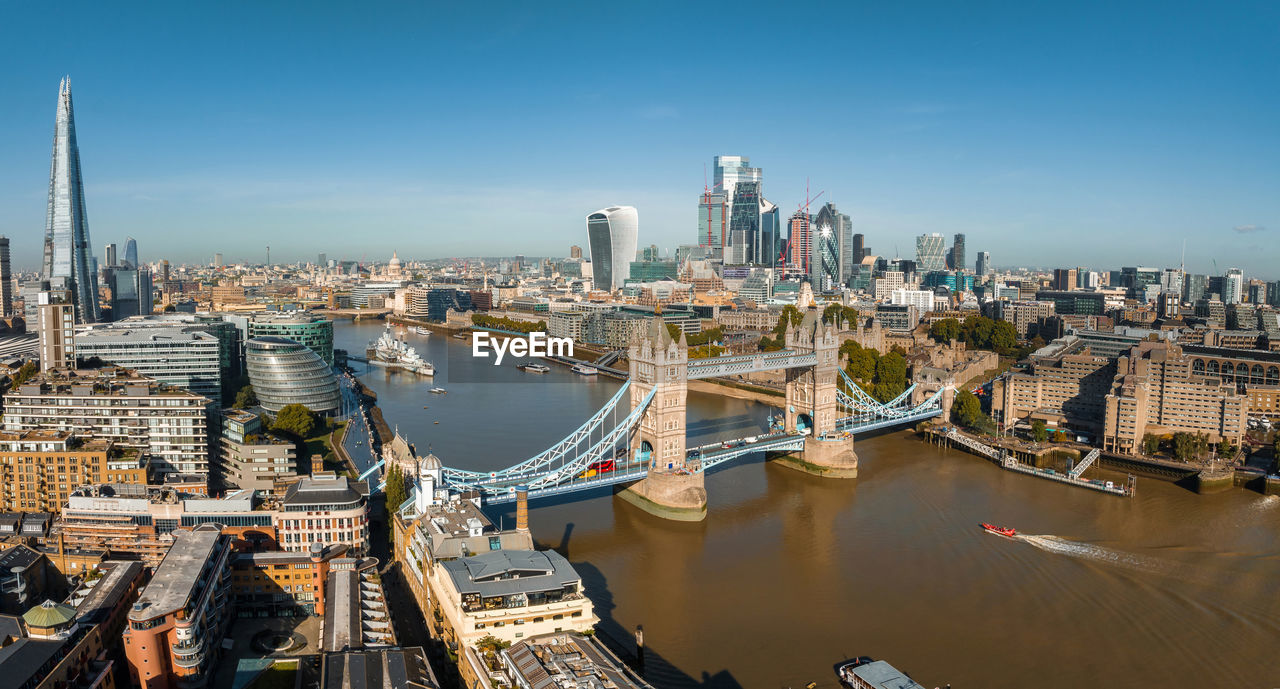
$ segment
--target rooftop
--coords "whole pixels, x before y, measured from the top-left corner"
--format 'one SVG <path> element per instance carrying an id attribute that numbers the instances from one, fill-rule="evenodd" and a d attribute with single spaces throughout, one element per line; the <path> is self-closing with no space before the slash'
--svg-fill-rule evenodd
<path id="1" fill-rule="evenodd" d="M 178 532 L 172 545 L 156 569 L 152 579 L 144 589 L 129 616 L 130 620 L 149 620 L 184 608 L 192 596 L 197 592 L 199 577 L 207 561 L 214 556 L 221 539 L 221 532 L 217 529 L 198 528 L 189 532 Z"/>
<path id="2" fill-rule="evenodd" d="M 503 652 L 522 680 L 519 684 L 534 689 L 567 689 L 585 686 L 605 686 L 620 689 L 643 689 L 651 686 L 627 669 L 624 664 L 608 651 L 594 638 L 562 633 L 555 633 L 531 638 L 516 644 Z"/>
<path id="3" fill-rule="evenodd" d="M 30 567 L 40 560 L 44 555 L 24 545 L 15 545 L 0 552 L 0 571 L 8 572 L 18 568 L 25 568 Z"/>
<path id="4" fill-rule="evenodd" d="M 327 654 L 324 660 L 322 689 L 383 689 L 388 686 L 397 689 L 436 689 L 439 685 L 427 661 L 425 653 L 421 647 L 410 647 Z"/>
<path id="5" fill-rule="evenodd" d="M 326 583 L 323 650 L 327 652 L 338 652 L 364 647 L 361 627 L 359 574 L 353 569 L 329 572 Z"/>
<path id="6" fill-rule="evenodd" d="M 105 575 L 94 584 L 89 594 L 77 607 L 77 618 L 91 624 L 101 622 L 119 604 L 122 597 L 127 593 L 132 582 L 141 576 L 144 568 L 143 563 L 136 561 L 111 561 L 104 564 L 106 571 Z"/>
<path id="7" fill-rule="evenodd" d="M 541 551 L 500 550 L 444 562 L 443 566 L 453 582 L 455 589 L 461 594 L 476 593 L 483 597 L 503 596 L 518 593 L 544 591 L 578 583 L 582 578 L 565 558 L 553 550 Z"/>

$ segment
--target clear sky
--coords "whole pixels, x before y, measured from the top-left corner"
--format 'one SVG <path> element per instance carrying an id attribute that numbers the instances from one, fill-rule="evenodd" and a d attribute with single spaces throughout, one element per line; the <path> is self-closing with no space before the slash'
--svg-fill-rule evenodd
<path id="1" fill-rule="evenodd" d="M 626 203 L 640 209 L 640 245 L 693 243 L 697 202 L 713 155 L 738 153 L 764 169 L 764 195 L 788 211 L 803 201 L 806 181 L 848 213 L 875 253 L 913 255 L 915 234 L 965 232 L 970 256 L 987 249 L 996 265 L 1176 266 L 1185 239 L 1188 269 L 1201 273 L 1236 265 L 1255 275 L 1280 279 L 1280 3 L 991 2 L 701 3 L 303 2 L 87 3 L 0 0 L 0 232 L 12 237 L 15 266 L 35 266 L 41 239 L 58 80 L 71 74 L 94 252 L 134 235 L 143 260 L 208 262 L 217 250 L 230 261 L 262 258 L 269 243 L 275 260 L 335 257 L 379 259 L 490 255 L 566 255 L 570 244 L 586 245 L 584 216 L 599 207 Z"/>

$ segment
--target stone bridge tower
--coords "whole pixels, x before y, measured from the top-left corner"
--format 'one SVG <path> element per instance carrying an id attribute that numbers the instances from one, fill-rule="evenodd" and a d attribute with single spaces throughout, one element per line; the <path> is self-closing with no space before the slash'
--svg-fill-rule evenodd
<path id="1" fill-rule="evenodd" d="M 661 316 L 655 316 L 628 349 L 631 409 L 635 409 L 656 385 L 657 391 L 641 418 L 638 430 L 631 440 L 632 457 L 647 457 L 649 470 L 647 478 L 617 491 L 621 497 L 656 515 L 676 520 L 695 521 L 705 518 L 707 501 L 703 474 L 686 466 L 688 348 L 682 336 L 673 338 Z"/>
<path id="2" fill-rule="evenodd" d="M 834 325 L 823 322 L 816 306 L 810 306 L 799 325 L 788 327 L 785 334 L 785 348 L 799 354 L 812 353 L 816 355 L 816 364 L 812 367 L 787 369 L 786 378 L 786 397 L 785 418 L 787 432 L 798 432 L 801 420 L 809 432 L 799 457 L 784 454 L 776 459 L 779 463 L 822 476 L 838 478 L 852 478 L 857 476 L 857 457 L 853 450 L 853 438 L 839 436 L 836 425 L 839 414 L 837 395 L 839 370 L 839 331 Z"/>

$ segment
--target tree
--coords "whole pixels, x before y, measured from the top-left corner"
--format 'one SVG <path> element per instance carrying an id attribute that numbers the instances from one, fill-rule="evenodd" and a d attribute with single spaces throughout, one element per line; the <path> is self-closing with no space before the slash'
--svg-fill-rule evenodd
<path id="1" fill-rule="evenodd" d="M 985 425 L 984 420 L 989 421 L 983 413 L 980 400 L 968 390 L 961 390 L 956 394 L 952 407 L 952 416 L 954 421 L 963 427 L 972 430 L 984 430 Z"/>
<path id="2" fill-rule="evenodd" d="M 176 306 L 173 304 L 169 304 L 164 307 L 163 310 L 164 313 L 171 313 L 176 312 Z"/>
<path id="3" fill-rule="evenodd" d="M 1033 440 L 1038 443 L 1042 443 L 1046 441 L 1048 436 L 1046 425 L 1044 421 L 1036 418 L 1031 424 Z"/>
<path id="4" fill-rule="evenodd" d="M 907 382 L 907 369 L 905 357 L 899 351 L 892 351 L 887 355 L 880 357 L 876 364 L 875 382 L 871 394 L 881 402 L 887 402 L 892 400 L 902 393 L 906 388 Z"/>
<path id="5" fill-rule="evenodd" d="M 935 322 L 930 331 L 930 335 L 936 342 L 945 343 L 960 337 L 961 333 L 961 324 L 956 318 L 946 318 Z"/>
<path id="6" fill-rule="evenodd" d="M 295 403 L 284 406 L 277 414 L 271 430 L 289 435 L 300 441 L 309 438 L 316 428 L 316 418 L 314 413 L 304 405 Z"/>
<path id="7" fill-rule="evenodd" d="M 27 361 L 20 367 L 13 377 L 10 387 L 16 387 L 25 384 L 39 373 L 39 367 L 34 361 Z"/>
<path id="8" fill-rule="evenodd" d="M 385 478 L 386 483 L 385 490 L 385 507 L 388 518 L 389 540 L 394 542 L 394 518 L 395 512 L 409 497 L 405 477 L 399 465 L 392 463 L 387 468 Z"/>
<path id="9" fill-rule="evenodd" d="M 1236 446 L 1228 439 L 1223 439 L 1218 446 L 1218 453 L 1220 457 L 1227 458 L 1233 457 L 1236 453 Z"/>
<path id="10" fill-rule="evenodd" d="M 989 345 L 990 349 L 1000 354 L 1008 354 L 1017 349 L 1018 334 L 1012 323 L 1005 321 L 998 321 L 993 323 L 993 325 L 990 336 Z"/>
<path id="11" fill-rule="evenodd" d="M 1172 448 L 1174 457 L 1181 461 L 1190 461 L 1201 458 L 1207 453 L 1209 443 L 1206 435 L 1199 433 L 1178 432 L 1173 435 Z"/>
<path id="12" fill-rule="evenodd" d="M 258 405 L 259 401 L 253 388 L 252 385 L 244 385 L 237 393 L 233 406 L 236 409 L 246 409 Z"/>
<path id="13" fill-rule="evenodd" d="M 1159 437 L 1148 433 L 1144 435 L 1142 441 L 1143 453 L 1149 455 L 1153 455 L 1159 451 L 1160 445 L 1160 441 Z"/>
<path id="14" fill-rule="evenodd" d="M 679 325 L 670 323 L 665 323 L 666 328 L 670 336 L 674 340 L 679 341 L 682 335 L 682 330 Z"/>
<path id="15" fill-rule="evenodd" d="M 832 303 L 824 307 L 821 318 L 824 322 L 833 324 L 838 327 L 842 324 L 843 316 L 843 305 L 836 303 Z"/>

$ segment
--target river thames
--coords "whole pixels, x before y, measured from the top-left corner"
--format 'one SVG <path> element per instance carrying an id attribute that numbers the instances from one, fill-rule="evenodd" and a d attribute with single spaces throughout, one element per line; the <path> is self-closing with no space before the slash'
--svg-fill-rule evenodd
<path id="1" fill-rule="evenodd" d="M 1078 689 L 1082 687 L 1280 687 L 1280 499 L 1238 489 L 1204 497 L 1160 480 L 1139 478 L 1137 496 L 1129 500 L 1006 472 L 972 455 L 930 446 L 904 431 L 856 441 L 861 473 L 856 480 L 824 480 L 749 457 L 707 474 L 708 517 L 698 524 L 655 519 L 604 490 L 568 500 L 532 502 L 530 520 L 535 540 L 564 554 L 581 573 L 605 635 L 625 641 L 643 624 L 647 650 L 645 674 L 658 688 L 673 687 L 834 687 L 833 663 L 862 654 L 886 660 L 927 686 L 991 689 Z M 498 469 L 528 458 L 567 435 L 617 391 L 616 380 L 582 378 L 557 365 L 544 376 L 469 358 L 466 343 L 437 332 L 428 337 L 407 333 L 405 338 L 440 369 L 434 380 L 374 368 L 359 377 L 377 393 L 386 421 L 415 443 L 421 455 L 429 448 L 447 465 L 470 469 Z M 754 402 L 690 393 L 689 432 L 696 442 L 749 435 L 762 428 L 772 408 Z M 335 345 L 358 355 L 384 329 L 381 323 L 336 322 Z M 980 532 L 983 521 L 1014 526 L 1025 536 L 1009 539 Z M 492 518 L 512 524 L 511 511 L 495 511 Z M 447 388 L 445 396 L 427 393 L 432 384 Z M 1120 480 L 1124 475 L 1101 471 L 1098 476 Z"/>

